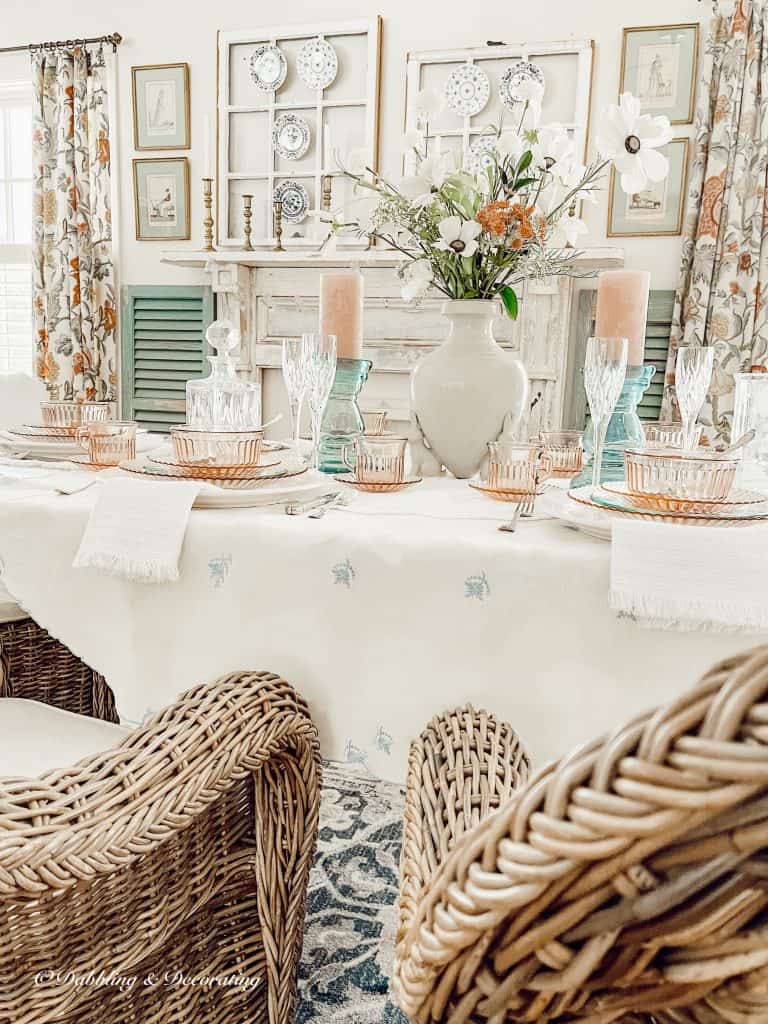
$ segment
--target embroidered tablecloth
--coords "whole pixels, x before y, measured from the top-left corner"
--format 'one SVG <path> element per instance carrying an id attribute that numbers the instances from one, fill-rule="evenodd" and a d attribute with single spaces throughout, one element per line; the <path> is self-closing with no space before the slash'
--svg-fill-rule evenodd
<path id="1" fill-rule="evenodd" d="M 33 617 L 107 678 L 124 721 L 138 722 L 189 686 L 237 669 L 267 669 L 285 676 L 310 703 L 327 757 L 361 763 L 386 778 L 404 779 L 408 743 L 434 713 L 469 700 L 511 721 L 538 765 L 684 689 L 715 661 L 766 638 L 648 630 L 613 615 L 608 603 L 610 546 L 549 520 L 522 521 L 514 535 L 497 531 L 498 521 L 510 511 L 455 480 L 428 480 L 410 491 L 388 496 L 359 496 L 351 507 L 316 520 L 286 516 L 277 509 L 192 510 L 182 555 L 180 582 L 158 585 L 133 584 L 71 565 L 98 488 L 67 496 L 25 490 L 17 484 L 0 488 L 0 554 L 5 585 Z"/>

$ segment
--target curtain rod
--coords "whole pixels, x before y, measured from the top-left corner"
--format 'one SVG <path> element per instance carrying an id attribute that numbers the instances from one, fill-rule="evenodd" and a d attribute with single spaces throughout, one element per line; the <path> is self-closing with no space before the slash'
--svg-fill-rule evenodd
<path id="1" fill-rule="evenodd" d="M 22 52 L 27 50 L 46 49 L 53 49 L 78 45 L 105 43 L 111 44 L 114 53 L 123 38 L 120 33 L 115 32 L 108 35 L 86 38 L 81 38 L 53 41 L 0 48 L 0 53 Z"/>

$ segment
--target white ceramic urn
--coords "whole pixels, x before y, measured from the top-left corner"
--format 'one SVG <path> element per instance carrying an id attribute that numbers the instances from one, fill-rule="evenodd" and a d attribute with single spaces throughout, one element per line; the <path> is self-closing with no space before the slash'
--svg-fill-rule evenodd
<path id="1" fill-rule="evenodd" d="M 443 313 L 451 325 L 447 340 L 419 364 L 413 372 L 411 383 L 411 403 L 425 437 L 435 455 L 451 473 L 460 478 L 469 478 L 476 473 L 487 452 L 487 443 L 498 438 L 503 429 L 514 429 L 519 423 L 528 402 L 529 386 L 527 374 L 520 360 L 500 347 L 493 337 L 493 322 L 501 313 L 500 303 L 492 300 L 455 300 L 444 303 Z"/>

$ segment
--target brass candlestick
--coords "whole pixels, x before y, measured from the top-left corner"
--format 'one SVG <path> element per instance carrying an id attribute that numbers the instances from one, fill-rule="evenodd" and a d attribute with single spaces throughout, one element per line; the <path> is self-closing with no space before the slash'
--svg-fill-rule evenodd
<path id="1" fill-rule="evenodd" d="M 205 214 L 203 221 L 204 238 L 203 251 L 214 251 L 213 236 L 214 221 L 212 215 L 213 193 L 212 187 L 213 183 L 213 179 L 209 177 L 202 178 L 203 188 L 203 198 Z"/>
<path id="2" fill-rule="evenodd" d="M 331 212 L 332 202 L 333 179 L 331 175 L 326 175 L 322 178 L 321 189 L 321 208 L 323 212 Z"/>
<path id="3" fill-rule="evenodd" d="M 252 202 L 253 198 L 253 194 L 243 194 L 242 198 L 243 202 L 244 232 L 244 251 L 253 251 L 251 239 Z"/>
<path id="4" fill-rule="evenodd" d="M 282 213 L 283 203 L 279 200 L 275 200 L 273 205 L 274 219 L 275 251 L 283 251 L 282 238 Z"/>

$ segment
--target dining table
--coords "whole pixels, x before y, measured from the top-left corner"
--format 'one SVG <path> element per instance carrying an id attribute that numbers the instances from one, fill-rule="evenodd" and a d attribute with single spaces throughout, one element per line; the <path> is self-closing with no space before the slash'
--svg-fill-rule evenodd
<path id="1" fill-rule="evenodd" d="M 284 506 L 191 509 L 175 582 L 143 584 L 73 563 L 101 485 L 97 473 L 90 486 L 64 494 L 0 468 L 0 579 L 29 615 L 108 680 L 122 721 L 137 724 L 192 685 L 243 669 L 268 670 L 285 677 L 308 702 L 327 758 L 358 763 L 377 776 L 403 781 L 409 745 L 434 714 L 469 702 L 511 722 L 537 767 L 687 689 L 715 662 L 768 639 L 766 633 L 647 628 L 630 617 L 617 615 L 608 604 L 611 544 L 565 526 L 543 495 L 533 517 L 519 520 L 513 533 L 498 529 L 512 509 L 454 479 L 430 478 L 391 495 L 349 492 L 348 501 L 319 518 L 285 514 Z"/>

